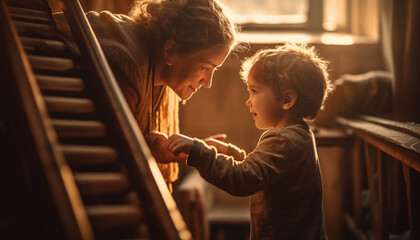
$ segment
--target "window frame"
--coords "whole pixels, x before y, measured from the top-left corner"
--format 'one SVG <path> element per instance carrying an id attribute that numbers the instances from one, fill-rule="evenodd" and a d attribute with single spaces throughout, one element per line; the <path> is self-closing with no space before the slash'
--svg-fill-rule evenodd
<path id="1" fill-rule="evenodd" d="M 248 23 L 240 24 L 243 31 L 275 31 L 279 30 L 296 31 L 303 31 L 320 32 L 324 31 L 323 26 L 323 0 L 309 0 L 309 5 L 308 18 L 307 22 L 303 23 L 291 24 L 270 24 L 252 23 Z"/>

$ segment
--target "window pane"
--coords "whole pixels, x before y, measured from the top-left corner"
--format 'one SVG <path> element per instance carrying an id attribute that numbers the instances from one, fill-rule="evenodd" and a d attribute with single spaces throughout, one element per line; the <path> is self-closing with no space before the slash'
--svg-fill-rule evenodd
<path id="1" fill-rule="evenodd" d="M 220 0 L 235 13 L 236 22 L 241 23 L 255 23 L 278 24 L 289 24 L 304 23 L 308 21 L 309 0 Z"/>
<path id="2" fill-rule="evenodd" d="M 347 16 L 346 13 L 347 1 L 345 0 L 323 0 L 324 15 L 323 24 L 324 29 L 328 31 L 333 31 L 341 29 L 345 27 L 346 20 Z"/>

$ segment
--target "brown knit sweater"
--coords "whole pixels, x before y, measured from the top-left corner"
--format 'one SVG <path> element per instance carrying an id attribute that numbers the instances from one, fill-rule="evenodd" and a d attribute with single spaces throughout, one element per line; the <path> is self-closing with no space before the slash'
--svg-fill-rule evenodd
<path id="1" fill-rule="evenodd" d="M 242 196 L 250 196 L 251 226 L 251 239 L 326 239 L 322 203 L 322 182 L 319 164 L 313 134 L 308 125 L 304 123 L 291 125 L 278 129 L 272 129 L 267 131 L 262 135 L 256 148 L 245 157 L 244 151 L 230 144 L 228 150 L 228 155 L 218 154 L 214 147 L 210 147 L 200 140 L 195 140 L 193 148 L 188 158 L 188 164 L 197 168 L 201 176 L 210 183 L 233 195 Z"/>

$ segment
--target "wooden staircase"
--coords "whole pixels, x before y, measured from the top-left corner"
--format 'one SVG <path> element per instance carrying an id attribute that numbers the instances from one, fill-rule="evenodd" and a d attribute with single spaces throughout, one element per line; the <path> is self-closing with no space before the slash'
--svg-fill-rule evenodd
<path id="1" fill-rule="evenodd" d="M 8 53 L 3 55 L 2 60 L 9 61 L 12 68 L 9 77 L 4 78 L 15 82 L 9 85 L 17 92 L 18 106 L 22 108 L 24 121 L 28 123 L 41 167 L 51 194 L 52 201 L 66 236 L 70 239 L 190 239 L 191 236 L 166 186 L 154 160 L 122 96 L 98 46 L 89 47 L 90 41 L 75 37 L 82 53 L 86 52 L 85 48 L 97 48 L 98 54 L 82 55 L 82 59 L 73 58 L 68 52 L 65 44 L 60 38 L 47 1 L 40 0 L 26 1 L 9 1 L 1 1 L 1 19 L 3 36 L 8 36 L 1 50 Z M 83 13 L 77 1 L 64 1 L 66 17 Z M 81 28 L 75 29 L 71 31 L 93 38 L 95 37 Z M 86 26 L 87 20 L 79 17 L 75 22 L 81 21 Z M 99 59 L 99 63 L 95 63 L 95 59 Z"/>

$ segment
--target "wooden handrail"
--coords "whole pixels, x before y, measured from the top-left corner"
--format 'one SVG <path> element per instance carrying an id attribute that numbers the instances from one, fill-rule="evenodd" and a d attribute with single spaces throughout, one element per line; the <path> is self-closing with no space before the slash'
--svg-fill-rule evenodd
<path id="1" fill-rule="evenodd" d="M 357 135 L 377 148 L 400 161 L 419 172 L 420 172 L 420 138 L 418 133 L 420 132 L 420 125 L 415 123 L 403 123 L 389 120 L 366 116 L 358 116 L 360 117 L 350 119 L 341 117 L 336 118 L 338 122 L 343 125 L 349 127 L 354 130 Z"/>
<path id="2" fill-rule="evenodd" d="M 127 162 L 129 169 L 131 180 L 136 186 L 140 198 L 148 205 L 145 209 L 149 213 L 148 216 L 156 229 L 150 233 L 156 238 L 163 239 L 190 239 L 191 236 L 172 196 L 169 191 L 157 165 L 147 145 L 136 121 L 131 111 L 107 62 L 104 54 L 89 23 L 79 2 L 72 0 L 60 0 L 63 11 L 68 22 L 77 44 L 83 57 L 89 65 L 89 70 L 93 72 L 100 84 L 96 85 L 97 91 L 100 101 L 105 102 L 104 106 L 111 106 L 111 109 L 104 109 L 108 114 L 113 125 L 118 129 L 118 133 L 122 136 L 121 140 L 125 141 L 122 145 L 126 150 Z"/>
<path id="3" fill-rule="evenodd" d="M 399 189 L 399 184 L 401 177 L 398 172 L 402 172 L 404 176 L 407 212 L 408 216 L 408 226 L 410 234 L 410 239 L 419 239 L 419 215 L 417 203 L 419 199 L 418 188 L 420 168 L 420 125 L 416 123 L 406 123 L 368 116 L 358 116 L 350 119 L 338 116 L 337 121 L 354 132 L 355 138 L 354 145 L 350 148 L 346 148 L 346 151 L 351 149 L 352 161 L 348 163 L 353 172 L 349 177 L 349 184 L 353 186 L 352 196 L 353 208 L 349 209 L 349 213 L 344 213 L 344 219 L 349 229 L 359 239 L 365 239 L 364 228 L 362 221 L 362 210 L 360 201 L 360 197 L 362 193 L 362 188 L 367 186 L 369 191 L 371 222 L 371 229 L 376 239 L 383 239 L 387 238 L 391 231 L 389 227 L 393 220 L 387 217 L 390 204 L 394 201 L 398 202 L 401 197 L 401 189 Z M 390 182 L 390 178 L 392 178 L 394 182 Z M 363 183 L 363 179 L 366 179 L 366 183 Z M 388 171 L 392 168 L 392 172 Z"/>
<path id="4" fill-rule="evenodd" d="M 8 64 L 10 73 L 14 78 L 11 83 L 16 90 L 16 98 L 21 106 L 25 116 L 26 125 L 29 126 L 31 136 L 38 152 L 37 153 L 40 164 L 48 184 L 55 208 L 61 211 L 57 211 L 65 232 L 69 239 L 93 239 L 93 233 L 86 213 L 71 171 L 65 160 L 58 143 L 58 139 L 52 124 L 48 116 L 47 110 L 29 62 L 11 20 L 6 6 L 4 1 L 0 1 L 0 30 L 2 38 L 2 54 L 0 54 L 0 59 L 3 64 Z"/>

